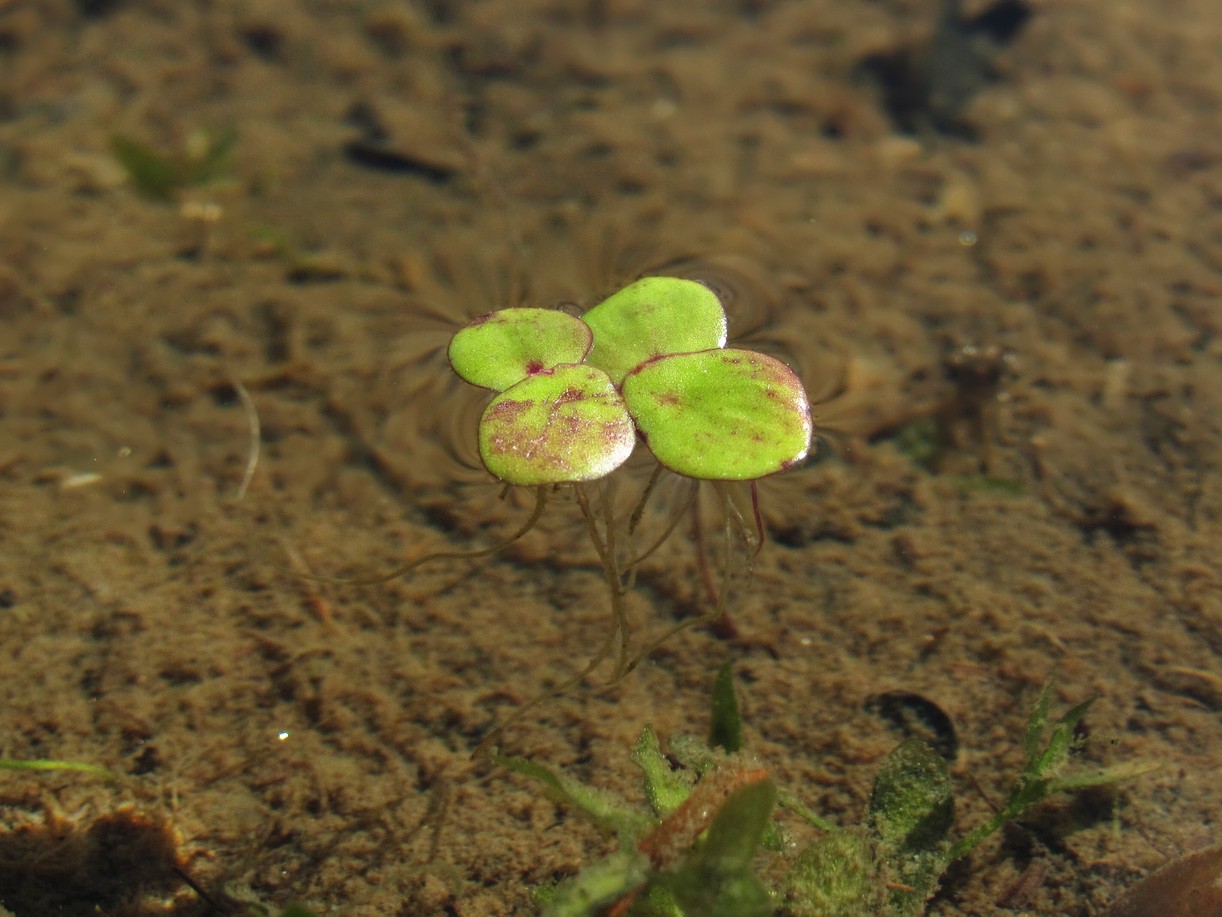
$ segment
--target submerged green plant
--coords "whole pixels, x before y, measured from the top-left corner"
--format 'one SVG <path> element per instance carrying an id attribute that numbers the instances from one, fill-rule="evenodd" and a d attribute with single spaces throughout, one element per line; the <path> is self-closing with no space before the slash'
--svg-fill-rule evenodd
<path id="1" fill-rule="evenodd" d="M 497 756 L 498 764 L 540 782 L 551 796 L 580 811 L 619 840 L 618 850 L 565 882 L 540 892 L 545 917 L 705 917 L 751 917 L 776 913 L 801 917 L 904 917 L 921 914 L 950 864 L 964 857 L 1007 822 L 1015 820 L 1053 794 L 1118 783 L 1150 771 L 1150 766 L 1129 763 L 1087 772 L 1069 768 L 1075 729 L 1091 704 L 1087 701 L 1054 719 L 1049 716 L 1050 689 L 1043 689 L 1027 721 L 1027 762 L 997 815 L 956 841 L 949 838 L 954 816 L 953 792 L 945 760 L 921 739 L 908 738 L 887 757 L 876 776 L 866 824 L 840 828 L 807 811 L 793 796 L 778 791 L 764 767 L 739 747 L 741 728 L 728 665 L 717 676 L 709 743 L 677 737 L 665 755 L 652 729 L 644 729 L 630 757 L 642 772 L 649 812 L 525 759 Z M 772 817 L 778 803 L 822 832 L 796 855 L 788 855 L 782 830 Z M 761 849 L 772 857 L 762 862 Z"/>
<path id="2" fill-rule="evenodd" d="M 87 774 L 113 780 L 114 774 L 102 766 L 81 762 L 44 759 L 0 759 L 0 770 L 22 771 L 57 772 L 74 772 Z"/>
<path id="3" fill-rule="evenodd" d="M 149 198 L 161 201 L 171 201 L 183 189 L 210 183 L 226 177 L 232 169 L 233 150 L 237 139 L 237 132 L 232 129 L 214 133 L 197 131 L 189 135 L 182 149 L 170 152 L 163 152 L 125 135 L 117 134 L 111 138 L 111 153 L 126 172 L 137 191 Z"/>

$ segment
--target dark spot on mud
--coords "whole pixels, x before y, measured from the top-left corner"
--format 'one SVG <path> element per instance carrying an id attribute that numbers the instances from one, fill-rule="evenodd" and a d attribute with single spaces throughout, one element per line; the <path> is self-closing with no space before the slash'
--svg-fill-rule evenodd
<path id="1" fill-rule="evenodd" d="M 953 763 L 958 753 L 959 744 L 955 728 L 949 716 L 934 702 L 918 694 L 906 692 L 889 692 L 871 696 L 865 703 L 866 711 L 880 717 L 905 738 L 921 738 L 949 763 Z"/>
<path id="2" fill-rule="evenodd" d="M 982 88 L 1001 78 L 993 63 L 1001 48 L 1015 39 L 1032 14 L 1031 6 L 1023 0 L 997 0 L 975 16 L 964 17 L 961 0 L 944 0 L 935 30 L 928 42 L 920 45 L 902 45 L 890 51 L 870 55 L 859 63 L 858 72 L 880 88 L 884 108 L 897 128 L 908 133 L 920 133 L 931 130 L 964 139 L 975 139 L 975 130 L 960 117 L 970 101 Z"/>

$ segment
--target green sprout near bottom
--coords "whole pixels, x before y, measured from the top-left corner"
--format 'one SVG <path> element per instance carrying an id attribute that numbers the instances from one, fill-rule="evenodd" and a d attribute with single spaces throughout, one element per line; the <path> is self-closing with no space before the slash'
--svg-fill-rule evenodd
<path id="1" fill-rule="evenodd" d="M 231 170 L 233 149 L 237 139 L 236 131 L 228 130 L 212 133 L 197 129 L 188 136 L 181 149 L 168 152 L 162 151 L 122 134 L 116 134 L 111 139 L 111 151 L 137 191 L 146 197 L 160 201 L 172 201 L 178 193 L 189 187 L 204 185 L 225 178 Z"/>
<path id="2" fill-rule="evenodd" d="M 114 774 L 102 766 L 86 763 L 60 760 L 42 759 L 0 759 L 0 770 L 19 771 L 62 772 L 75 772 L 88 774 L 110 780 L 115 779 Z"/>
<path id="3" fill-rule="evenodd" d="M 1026 763 L 1000 810 L 989 820 L 955 841 L 950 838 L 955 807 L 946 761 L 923 739 L 909 737 L 886 758 L 876 776 L 866 824 L 840 828 L 815 815 L 777 787 L 759 761 L 740 747 L 740 724 L 728 665 L 718 674 L 709 742 L 676 737 L 665 755 L 651 728 L 643 730 L 631 758 L 642 771 L 649 812 L 525 759 L 499 756 L 495 760 L 507 769 L 539 781 L 550 795 L 581 812 L 619 839 L 619 849 L 569 880 L 538 893 L 544 917 L 764 917 L 775 913 L 795 917 L 907 917 L 922 914 L 948 868 L 1002 827 L 1055 794 L 1125 782 L 1154 769 L 1134 762 L 1085 772 L 1069 768 L 1075 730 L 1092 703 L 1079 704 L 1057 718 L 1050 717 L 1050 688 L 1044 687 L 1029 717 L 1026 730 Z M 787 857 L 782 829 L 772 818 L 779 803 L 822 833 L 795 856 Z"/>

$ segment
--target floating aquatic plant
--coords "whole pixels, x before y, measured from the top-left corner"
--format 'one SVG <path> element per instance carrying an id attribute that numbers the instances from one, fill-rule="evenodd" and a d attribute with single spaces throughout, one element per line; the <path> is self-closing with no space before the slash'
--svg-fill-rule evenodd
<path id="1" fill-rule="evenodd" d="M 479 456 L 487 471 L 507 485 L 534 488 L 535 508 L 520 528 L 503 541 L 483 551 L 432 553 L 370 582 L 385 582 L 433 559 L 484 556 L 517 541 L 541 520 L 549 497 L 562 487 L 571 490 L 603 569 L 611 600 L 612 627 L 584 669 L 552 691 L 517 710 L 516 718 L 549 695 L 567 690 L 613 656 L 612 683 L 623 677 L 656 646 L 685 627 L 721 620 L 733 567 L 732 540 L 763 542 L 754 481 L 801 463 L 811 447 L 812 423 L 808 397 L 798 377 L 780 360 L 754 351 L 726 348 L 728 319 L 714 291 L 695 280 L 648 276 L 621 289 L 579 318 L 557 310 L 513 307 L 477 317 L 455 333 L 447 348 L 451 368 L 465 381 L 494 392 L 478 423 Z M 682 511 L 651 546 L 632 557 L 625 550 L 664 469 L 694 481 L 711 481 L 727 522 L 721 582 L 706 614 L 679 622 L 656 639 L 633 651 L 624 604 L 625 576 L 670 536 Z M 658 464 L 626 518 L 614 510 L 603 483 L 630 458 L 639 444 L 652 453 Z M 730 499 L 727 482 L 751 484 L 754 532 Z M 492 742 L 507 722 L 484 741 Z"/>
<path id="2" fill-rule="evenodd" d="M 468 382 L 499 392 L 480 420 L 480 453 L 488 470 L 508 484 L 523 485 L 574 483 L 602 478 L 626 461 L 633 448 L 624 446 L 625 423 L 641 438 L 663 466 L 690 479 L 748 482 L 788 468 L 808 454 L 812 431 L 809 402 L 801 382 L 784 363 L 761 353 L 725 348 L 727 319 L 713 291 L 693 280 L 649 276 L 622 289 L 578 319 L 559 312 L 537 309 L 507 309 L 477 318 L 455 334 L 448 351 L 454 371 Z"/>

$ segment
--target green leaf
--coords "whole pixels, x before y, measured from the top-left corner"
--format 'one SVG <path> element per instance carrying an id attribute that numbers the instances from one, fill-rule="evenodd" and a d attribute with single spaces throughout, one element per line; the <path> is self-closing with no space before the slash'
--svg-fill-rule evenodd
<path id="1" fill-rule="evenodd" d="M 645 727 L 632 750 L 631 759 L 644 773 L 646 794 L 654 814 L 662 819 L 680 805 L 691 793 L 693 786 L 693 778 L 690 772 L 673 770 L 668 760 L 662 752 L 656 735 L 650 727 Z"/>
<path id="2" fill-rule="evenodd" d="M 655 883 L 650 885 L 646 890 L 644 895 L 636 900 L 628 913 L 633 917 L 693 917 L 693 915 L 686 914 L 676 901 L 672 892 L 665 885 Z M 605 917 L 601 913 L 597 917 Z"/>
<path id="3" fill-rule="evenodd" d="M 1143 762 L 1130 762 L 1100 769 L 1063 775 L 1075 745 L 1075 731 L 1093 703 L 1093 699 L 1078 704 L 1054 721 L 1048 722 L 1052 687 L 1048 683 L 1041 691 L 1027 722 L 1025 741 L 1027 764 L 1016 780 L 1003 806 L 987 821 L 953 844 L 942 858 L 948 864 L 966 855 L 1006 823 L 1022 817 L 1025 813 L 1054 793 L 1113 784 L 1133 779 L 1155 770 L 1158 766 Z"/>
<path id="4" fill-rule="evenodd" d="M 771 779 L 765 778 L 748 784 L 732 793 L 722 805 L 709 828 L 706 839 L 698 858 L 709 872 L 726 874 L 748 868 L 769 823 L 777 795 L 776 785 Z"/>
<path id="5" fill-rule="evenodd" d="M 812 430 L 809 402 L 800 380 L 784 363 L 766 355 L 744 350 L 722 349 L 660 357 L 634 369 L 624 380 L 622 390 L 627 407 L 656 459 L 667 468 L 690 478 L 721 480 L 751 480 L 786 469 L 804 458 L 809 450 Z"/>
<path id="6" fill-rule="evenodd" d="M 945 865 L 946 836 L 953 819 L 953 797 L 946 760 L 921 738 L 909 738 L 888 756 L 875 780 L 869 814 L 870 825 L 877 837 L 879 854 L 903 888 L 893 890 L 892 899 L 899 913 L 915 913 L 933 891 Z"/>
<path id="7" fill-rule="evenodd" d="M 1135 779 L 1158 770 L 1161 765 L 1155 762 L 1141 761 L 1133 761 L 1089 771 L 1074 773 L 1052 780 L 1048 792 L 1069 792 L 1089 788 L 1113 785 Z"/>
<path id="8" fill-rule="evenodd" d="M 84 773 L 109 779 L 115 779 L 114 774 L 100 766 L 86 763 L 58 760 L 36 759 L 0 759 L 0 770 L 21 771 L 60 771 Z"/>
<path id="9" fill-rule="evenodd" d="M 668 748 L 671 757 L 683 767 L 701 777 L 714 766 L 717 760 L 717 756 L 703 738 L 685 734 L 670 737 Z"/>
<path id="10" fill-rule="evenodd" d="M 184 168 L 184 180 L 187 185 L 203 185 L 223 179 L 232 171 L 234 150 L 238 139 L 238 133 L 233 127 L 217 131 L 194 131 L 188 139 L 186 147 L 187 158 Z"/>
<path id="11" fill-rule="evenodd" d="M 918 738 L 910 738 L 897 747 L 885 760 L 876 778 L 870 802 L 869 812 L 871 825 L 883 846 L 896 851 L 931 850 L 943 842 L 953 817 L 953 798 L 946 762 L 927 742 Z"/>
<path id="12" fill-rule="evenodd" d="M 558 310 L 532 308 L 509 308 L 478 317 L 459 330 L 450 341 L 448 353 L 451 366 L 460 377 L 472 384 L 500 392 L 534 374 L 561 364 L 576 364 L 584 361 L 591 348 L 593 339 L 591 329 L 579 319 Z"/>
<path id="13" fill-rule="evenodd" d="M 1051 683 L 1044 685 L 1028 720 L 1026 731 L 1025 748 L 1028 758 L 1023 777 L 1029 783 L 1049 780 L 1056 776 L 1067 763 L 1075 744 L 1075 733 L 1079 724 L 1094 703 L 1094 697 L 1076 705 L 1050 724 L 1048 711 L 1051 697 Z"/>
<path id="14" fill-rule="evenodd" d="M 171 201 L 181 189 L 215 181 L 226 176 L 232 167 L 232 154 L 237 138 L 236 130 L 229 129 L 218 132 L 196 131 L 188 138 L 187 149 L 170 154 L 166 154 L 124 135 L 114 135 L 111 139 L 111 149 L 115 158 L 127 174 L 136 190 L 147 197 L 161 201 Z"/>
<path id="15" fill-rule="evenodd" d="M 716 295 L 707 287 L 695 281 L 668 277 L 647 277 L 630 284 L 584 314 L 583 319 L 593 330 L 594 345 L 587 362 L 606 371 L 617 385 L 630 371 L 642 363 L 660 355 L 682 353 L 724 347 L 728 328 L 725 313 Z"/>
<path id="16" fill-rule="evenodd" d="M 185 182 L 182 166 L 174 159 L 162 154 L 150 147 L 123 135 L 116 135 L 111 138 L 111 151 L 120 165 L 127 173 L 136 189 L 147 197 L 163 201 L 170 200 L 174 194 Z"/>
<path id="17" fill-rule="evenodd" d="M 842 830 L 838 825 L 819 815 L 799 801 L 793 794 L 782 789 L 779 793 L 778 800 L 780 806 L 792 812 L 810 825 L 818 830 L 831 833 Z"/>
<path id="18" fill-rule="evenodd" d="M 837 829 L 815 840 L 798 855 L 787 877 L 788 897 L 786 912 L 798 917 L 875 917 L 886 912 L 883 900 L 883 883 L 879 880 L 874 845 L 863 829 Z"/>
<path id="19" fill-rule="evenodd" d="M 1043 739 L 1048 723 L 1048 716 L 1051 700 L 1051 683 L 1046 683 L 1042 688 L 1028 718 L 1025 731 L 1024 748 L 1028 763 L 1035 761 L 1043 749 Z"/>
<path id="20" fill-rule="evenodd" d="M 742 747 L 742 730 L 741 717 L 733 681 L 732 665 L 728 662 L 719 669 L 714 685 L 713 693 L 709 745 L 714 748 L 720 748 L 730 753 L 738 752 Z"/>
<path id="21" fill-rule="evenodd" d="M 773 780 L 765 778 L 741 787 L 730 795 L 717 811 L 702 845 L 672 874 L 659 877 L 657 881 L 671 892 L 684 914 L 695 917 L 764 917 L 773 913 L 771 894 L 751 869 L 751 863 L 770 820 L 777 793 Z"/>
<path id="22" fill-rule="evenodd" d="M 562 774 L 523 758 L 494 754 L 493 759 L 498 766 L 540 782 L 554 799 L 583 813 L 604 830 L 618 835 L 622 843 L 629 846 L 655 826 L 653 821 L 628 803 L 611 793 L 587 786 Z"/>
<path id="23" fill-rule="evenodd" d="M 593 480 L 604 477 L 628 459 L 636 443 L 635 429 L 621 397 L 604 371 L 582 364 L 564 364 L 529 376 L 492 399 L 480 421 L 478 435 L 480 455 L 488 471 L 500 479 L 514 485 L 540 485 Z"/>
<path id="24" fill-rule="evenodd" d="M 580 870 L 579 874 L 559 887 L 542 912 L 545 917 L 592 917 L 644 884 L 649 878 L 649 862 L 647 857 L 631 849 L 624 849 Z"/>

